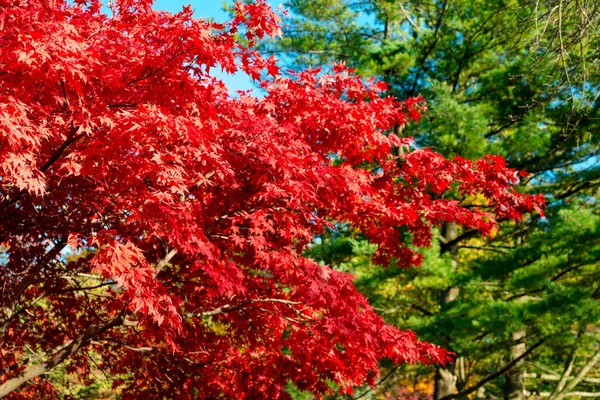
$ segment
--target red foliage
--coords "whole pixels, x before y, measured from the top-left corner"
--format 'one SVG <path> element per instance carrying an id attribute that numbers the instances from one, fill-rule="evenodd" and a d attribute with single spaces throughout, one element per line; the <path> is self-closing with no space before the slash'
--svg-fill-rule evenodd
<path id="1" fill-rule="evenodd" d="M 461 159 L 448 160 L 428 149 L 410 149 L 411 141 L 388 133 L 395 125 L 418 119 L 425 106 L 421 98 L 400 101 L 383 95 L 384 84 L 366 83 L 339 64 L 330 75 L 308 70 L 287 78 L 280 76 L 274 59 L 262 59 L 252 45 L 265 35 L 279 35 L 278 18 L 263 0 L 237 7 L 237 17 L 223 26 L 192 18 L 190 7 L 177 14 L 154 11 L 149 0 L 117 0 L 109 17 L 97 1 L 0 0 L 0 221 L 2 309 L 0 323 L 2 389 L 32 371 L 37 357 L 55 362 L 69 361 L 69 371 L 87 375 L 92 358 L 123 387 L 123 399 L 140 396 L 180 398 L 217 397 L 286 397 L 282 387 L 288 382 L 319 395 L 331 391 L 330 381 L 344 392 L 378 377 L 378 360 L 384 357 L 400 362 L 445 362 L 446 352 L 384 323 L 352 285 L 352 277 L 302 257 L 304 247 L 335 220 L 349 222 L 379 246 L 375 259 L 383 265 L 394 259 L 404 265 L 419 264 L 419 255 L 404 245 L 399 227 L 407 227 L 417 247 L 429 245 L 431 225 L 453 220 L 488 233 L 499 218 L 515 218 L 542 205 L 542 199 L 520 195 L 511 188 L 518 175 L 496 156 L 474 162 Z M 209 74 L 214 68 L 244 72 L 258 80 L 267 95 L 260 99 L 244 94 L 232 99 L 223 83 Z M 459 202 L 440 197 L 452 187 L 463 195 L 483 194 L 494 212 L 462 207 Z M 40 393 L 48 382 L 36 379 L 28 380 L 27 393 Z M 246 35 L 248 47 L 235 42 L 238 30 Z M 392 157 L 392 147 L 403 147 L 402 156 Z"/>

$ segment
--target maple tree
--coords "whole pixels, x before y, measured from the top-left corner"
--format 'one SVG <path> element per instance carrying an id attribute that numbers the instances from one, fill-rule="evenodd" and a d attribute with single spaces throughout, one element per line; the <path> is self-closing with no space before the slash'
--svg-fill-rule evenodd
<path id="1" fill-rule="evenodd" d="M 341 64 L 326 75 L 314 69 L 281 77 L 275 59 L 263 59 L 254 48 L 260 38 L 280 35 L 279 18 L 264 1 L 235 5 L 235 17 L 225 25 L 194 18 L 189 7 L 175 14 L 153 10 L 151 0 L 118 0 L 104 14 L 100 1 L 0 1 L 0 194 L 1 242 L 0 397 L 28 398 L 52 395 L 54 388 L 45 375 L 61 362 L 84 383 L 91 381 L 91 367 L 108 373 L 125 398 L 143 395 L 151 397 L 286 397 L 285 384 L 319 395 L 335 391 L 347 393 L 365 382 L 373 384 L 378 376 L 378 359 L 387 358 L 394 362 L 445 362 L 450 357 L 444 350 L 385 323 L 352 284 L 352 275 L 316 263 L 302 253 L 316 235 L 341 223 L 350 224 L 378 246 L 373 258 L 379 264 L 417 265 L 421 258 L 415 248 L 431 244 L 431 226 L 453 221 L 488 234 L 499 219 L 519 219 L 522 213 L 540 209 L 544 199 L 517 193 L 512 187 L 520 175 L 496 155 L 472 161 L 457 157 L 450 160 L 394 134 L 393 128 L 419 118 L 426 105 L 420 97 L 400 101 L 383 95 L 386 85 L 358 77 Z M 243 92 L 233 98 L 221 81 L 210 74 L 216 68 L 247 73 L 260 84 L 266 95 L 260 99 Z M 450 191 L 481 202 L 475 207 L 443 196 Z"/>

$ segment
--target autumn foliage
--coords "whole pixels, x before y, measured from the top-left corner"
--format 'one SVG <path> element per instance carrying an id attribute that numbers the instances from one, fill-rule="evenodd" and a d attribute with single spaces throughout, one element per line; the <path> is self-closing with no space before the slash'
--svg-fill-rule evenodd
<path id="1" fill-rule="evenodd" d="M 396 362 L 445 362 L 445 351 L 384 323 L 352 285 L 352 277 L 303 257 L 303 250 L 321 232 L 347 222 L 379 246 L 375 256 L 378 263 L 419 264 L 418 247 L 430 244 L 431 226 L 452 220 L 488 234 L 498 219 L 513 218 L 540 207 L 542 199 L 520 195 L 511 188 L 519 176 L 495 155 L 478 160 L 445 159 L 431 150 L 415 148 L 410 139 L 394 135 L 393 128 L 418 119 L 426 107 L 421 97 L 401 101 L 384 96 L 385 84 L 361 80 L 340 64 L 327 75 L 316 70 L 281 76 L 275 60 L 262 58 L 253 47 L 259 38 L 279 35 L 278 17 L 263 0 L 236 6 L 236 17 L 223 26 L 193 17 L 190 7 L 176 14 L 153 10 L 150 0 L 117 0 L 109 13 L 96 1 L 0 0 L 0 285 L 2 292 L 0 322 L 0 394 L 28 398 L 52 394 L 52 387 L 43 374 L 62 362 L 85 383 L 92 367 L 104 370 L 127 399 L 144 395 L 150 398 L 285 397 L 284 386 L 291 380 L 298 388 L 320 394 L 333 391 L 350 392 L 354 386 L 377 381 L 379 360 L 386 357 Z M 211 73 L 218 69 L 246 72 L 261 85 L 265 97 L 234 96 Z M 451 192 L 468 200 L 466 204 L 443 194 Z"/>

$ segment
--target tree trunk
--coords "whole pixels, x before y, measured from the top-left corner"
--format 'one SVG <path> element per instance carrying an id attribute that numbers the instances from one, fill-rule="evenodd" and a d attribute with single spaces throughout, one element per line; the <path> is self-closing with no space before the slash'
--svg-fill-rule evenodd
<path id="1" fill-rule="evenodd" d="M 455 365 L 451 364 L 446 367 L 436 367 L 435 382 L 434 399 L 438 400 L 452 394 L 456 393 L 456 383 L 457 379 L 455 373 Z"/>
<path id="2" fill-rule="evenodd" d="M 466 386 L 466 357 L 458 357 L 453 364 L 448 365 L 445 367 L 437 367 L 435 377 L 435 386 L 434 399 L 438 400 L 446 396 L 454 394 L 458 391 L 461 392 Z"/>
<path id="3" fill-rule="evenodd" d="M 524 372 L 522 367 L 525 360 L 521 360 L 515 364 L 515 366 L 507 373 L 505 378 L 504 395 L 504 400 L 525 400 Z M 526 347 L 525 343 L 519 343 L 512 346 L 510 350 L 510 361 L 515 360 L 526 352 Z M 525 331 L 521 330 L 512 333 L 513 342 L 525 338 Z"/>
<path id="4" fill-rule="evenodd" d="M 440 366 L 436 366 L 435 378 L 434 399 L 438 400 L 444 397 L 455 393 L 457 388 L 457 373 L 461 373 L 460 372 L 465 360 L 460 357 L 455 360 L 455 363 L 444 367 Z M 460 293 L 460 288 L 453 286 L 448 288 L 440 296 L 440 305 L 443 306 L 455 300 Z M 452 222 L 444 225 L 442 234 L 443 240 L 447 243 L 457 238 L 458 232 L 456 223 Z M 457 248 L 454 246 L 449 249 L 451 255 L 452 261 L 452 268 L 456 270 L 457 264 Z"/>

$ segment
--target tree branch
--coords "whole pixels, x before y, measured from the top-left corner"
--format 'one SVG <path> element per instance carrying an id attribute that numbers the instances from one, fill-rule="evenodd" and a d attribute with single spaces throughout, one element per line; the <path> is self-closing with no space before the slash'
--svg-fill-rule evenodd
<path id="1" fill-rule="evenodd" d="M 170 261 L 177 253 L 177 249 L 174 248 L 169 251 L 166 254 L 163 258 L 158 261 L 155 267 L 156 273 L 158 274 Z"/>
<path id="2" fill-rule="evenodd" d="M 112 328 L 123 324 L 124 319 L 122 313 L 116 317 L 105 323 L 100 325 L 91 325 L 83 334 L 72 340 L 68 341 L 54 349 L 52 353 L 46 361 L 38 364 L 29 365 L 22 371 L 15 376 L 8 379 L 0 385 L 0 398 L 5 397 L 24 383 L 49 371 L 53 368 L 61 363 L 77 351 L 92 338 Z"/>
<path id="3" fill-rule="evenodd" d="M 552 394 L 559 393 L 563 390 L 565 386 L 567 381 L 571 375 L 572 371 L 575 361 L 575 355 L 576 347 L 574 346 L 572 350 L 566 363 L 564 371 L 559 380 L 557 385 Z"/>
<path id="4" fill-rule="evenodd" d="M 596 397 L 600 397 L 600 392 L 582 392 L 579 391 L 575 392 L 570 392 L 565 394 L 564 397 L 588 397 L 592 398 Z M 541 397 L 550 397 L 551 394 L 548 392 L 542 392 L 538 395 Z"/>
<path id="5" fill-rule="evenodd" d="M 498 371 L 494 373 L 489 375 L 478 383 L 459 393 L 448 395 L 439 400 L 450 400 L 462 398 L 476 391 L 487 383 L 501 376 L 512 369 L 515 365 L 525 358 L 530 354 L 537 348 L 544 343 L 546 339 L 542 339 L 536 343 L 521 355 L 510 362 L 504 367 Z"/>
<path id="6" fill-rule="evenodd" d="M 552 373 L 545 373 L 541 374 L 533 373 L 525 373 L 524 376 L 525 379 L 538 379 L 546 381 L 560 381 L 560 375 Z M 600 384 L 600 378 L 583 378 L 581 382 L 584 382 L 596 384 Z M 569 380 L 574 378 L 570 376 Z"/>
<path id="7" fill-rule="evenodd" d="M 57 149 L 51 156 L 39 169 L 42 173 L 55 163 L 63 154 L 67 147 L 75 142 L 79 139 L 85 135 L 82 133 L 75 135 L 75 128 L 72 128 L 71 134 L 69 136 Z"/>
<path id="8" fill-rule="evenodd" d="M 279 303 L 284 304 L 289 306 L 294 305 L 300 305 L 304 303 L 299 302 L 291 301 L 283 299 L 271 298 L 267 298 L 265 299 L 253 299 L 246 301 L 234 306 L 227 304 L 211 310 L 198 313 L 190 313 L 185 315 L 185 317 L 197 317 L 210 316 L 219 314 L 229 312 L 237 311 L 243 309 L 246 305 L 254 303 Z M 306 318 L 300 311 L 293 309 L 299 314 Z"/>
<path id="9" fill-rule="evenodd" d="M 36 277 L 45 266 L 61 252 L 66 245 L 66 233 L 44 256 L 35 266 L 31 266 L 26 272 L 26 276 L 22 280 L 14 289 L 8 297 L 6 305 L 2 307 L 2 313 L 0 321 L 0 335 L 4 333 L 15 313 L 15 309 L 23 294 L 27 289 L 31 285 L 35 282 Z"/>
<path id="10" fill-rule="evenodd" d="M 580 383 L 587 374 L 600 360 L 600 350 L 598 350 L 590 359 L 579 372 L 572 381 L 567 384 L 565 388 L 556 395 L 551 397 L 552 400 L 562 400 L 572 390 Z"/>

